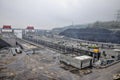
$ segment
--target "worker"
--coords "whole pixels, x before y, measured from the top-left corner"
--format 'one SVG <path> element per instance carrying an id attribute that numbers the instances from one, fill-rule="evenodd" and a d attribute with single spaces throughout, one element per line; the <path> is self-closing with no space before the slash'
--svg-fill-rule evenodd
<path id="1" fill-rule="evenodd" d="M 99 53 L 99 49 L 98 48 L 94 48 L 96 49 L 93 49 L 94 54 L 95 53 Z"/>
<path id="2" fill-rule="evenodd" d="M 94 58 L 97 58 L 98 61 L 101 55 L 100 50 L 99 52 L 99 48 L 95 48 L 94 50 L 93 48 Z"/>

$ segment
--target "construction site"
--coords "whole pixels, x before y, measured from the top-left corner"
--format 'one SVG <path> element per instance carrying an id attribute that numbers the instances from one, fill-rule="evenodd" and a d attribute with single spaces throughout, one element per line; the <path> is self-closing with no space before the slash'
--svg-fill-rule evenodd
<path id="1" fill-rule="evenodd" d="M 77 39 L 69 38 L 64 36 L 56 35 L 40 35 L 36 34 L 36 30 L 33 26 L 29 26 L 25 29 L 13 29 L 12 26 L 8 25 L 3 25 L 3 28 L 1 28 L 0 33 L 0 40 L 1 38 L 0 45 L 1 43 L 0 50 L 0 80 L 119 80 L 120 78 L 120 44 L 108 43 L 90 41 Z M 14 32 L 19 32 L 21 36 L 18 37 L 17 33 Z"/>

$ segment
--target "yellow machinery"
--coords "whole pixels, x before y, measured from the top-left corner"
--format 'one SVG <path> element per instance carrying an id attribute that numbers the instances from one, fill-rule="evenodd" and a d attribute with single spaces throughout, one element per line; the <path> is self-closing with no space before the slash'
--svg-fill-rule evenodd
<path id="1" fill-rule="evenodd" d="M 95 53 L 99 53 L 100 52 L 99 49 L 93 49 L 94 54 Z"/>

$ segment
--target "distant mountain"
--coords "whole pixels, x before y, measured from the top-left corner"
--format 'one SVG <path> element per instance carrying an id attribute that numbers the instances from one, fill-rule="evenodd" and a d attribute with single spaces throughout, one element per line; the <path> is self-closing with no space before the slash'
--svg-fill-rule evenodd
<path id="1" fill-rule="evenodd" d="M 112 29 L 120 29 L 120 22 L 114 21 L 108 21 L 104 22 L 98 21 L 97 22 L 89 24 L 88 23 L 88 27 L 99 28 Z"/>
<path id="2" fill-rule="evenodd" d="M 101 28 L 86 28 L 82 29 L 69 29 L 65 30 L 58 35 L 63 35 L 69 37 L 79 39 L 93 41 L 105 42 L 120 43 L 120 31 L 114 32 L 107 29 Z"/>
<path id="3" fill-rule="evenodd" d="M 71 25 L 60 28 L 55 28 L 52 30 L 50 31 L 57 34 L 59 34 L 61 32 L 65 31 L 63 30 L 72 29 L 78 29 L 90 27 L 91 28 L 103 28 L 111 30 L 120 30 L 120 22 L 112 21 L 102 21 L 104 22 L 100 21 L 96 21 L 96 22 L 82 25 Z"/>
<path id="4" fill-rule="evenodd" d="M 56 28 L 52 29 L 52 32 L 60 34 L 59 33 L 61 32 L 68 29 L 77 29 L 89 27 L 86 25 L 68 25 L 70 26 L 66 26 L 61 28 Z"/>

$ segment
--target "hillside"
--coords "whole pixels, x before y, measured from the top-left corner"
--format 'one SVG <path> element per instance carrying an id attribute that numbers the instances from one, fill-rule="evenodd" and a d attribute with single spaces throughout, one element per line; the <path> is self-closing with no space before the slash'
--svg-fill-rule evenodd
<path id="1" fill-rule="evenodd" d="M 88 28 L 86 27 L 93 28 L 103 28 L 111 30 L 115 31 L 113 30 L 120 30 L 120 22 L 112 21 L 95 21 L 97 22 L 87 24 L 79 25 L 72 25 L 66 26 L 59 28 L 55 28 L 50 31 L 56 34 L 58 34 L 64 31 L 64 30 L 71 29 L 75 29 Z"/>
<path id="2" fill-rule="evenodd" d="M 69 29 L 74 29 L 72 28 L 77 29 L 89 27 L 86 25 L 68 25 L 70 26 L 65 26 L 60 28 L 56 28 L 52 29 L 52 31 L 50 32 L 58 33 L 58 34 L 63 31 Z"/>
<path id="3" fill-rule="evenodd" d="M 113 31 L 108 30 L 103 28 L 85 28 L 83 29 L 68 29 L 60 33 L 59 35 L 64 35 L 65 36 L 74 38 L 79 39 L 87 40 L 94 41 L 105 42 L 120 43 L 120 31 L 115 32 Z"/>
<path id="4" fill-rule="evenodd" d="M 88 27 L 99 28 L 112 29 L 120 29 L 120 22 L 112 21 L 100 22 L 102 21 L 97 21 L 97 22 L 89 24 L 88 23 Z"/>

